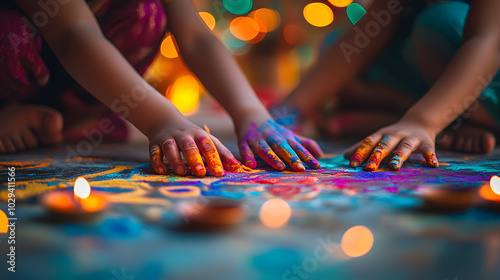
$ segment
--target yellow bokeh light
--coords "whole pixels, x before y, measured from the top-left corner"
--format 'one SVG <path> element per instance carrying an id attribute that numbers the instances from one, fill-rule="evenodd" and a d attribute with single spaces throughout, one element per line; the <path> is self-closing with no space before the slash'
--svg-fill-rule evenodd
<path id="1" fill-rule="evenodd" d="M 161 45 L 160 50 L 162 55 L 168 58 L 174 58 L 178 57 L 178 53 L 175 41 L 174 40 L 172 35 L 168 35 L 163 41 Z"/>
<path id="2" fill-rule="evenodd" d="M 372 247 L 374 242 L 374 238 L 372 233 L 367 227 L 363 226 L 354 226 L 345 232 L 341 240 L 341 247 L 343 251 L 347 256 L 352 257 L 359 257 L 364 255 L 370 251 Z"/>
<path id="3" fill-rule="evenodd" d="M 8 231 L 8 224 L 9 224 L 7 215 L 1 209 L 0 211 L 0 233 L 7 233 Z"/>
<path id="4" fill-rule="evenodd" d="M 265 8 L 261 8 L 250 13 L 249 16 L 250 17 L 259 23 L 260 28 L 260 32 L 265 33 L 270 32 L 274 30 L 279 26 L 280 22 L 280 17 L 279 13 L 275 10 Z"/>
<path id="5" fill-rule="evenodd" d="M 500 195 L 500 177 L 498 176 L 492 176 L 491 180 L 490 181 L 490 186 L 493 192 L 494 192 L 499 195 Z"/>
<path id="6" fill-rule="evenodd" d="M 87 180 L 82 177 L 78 177 L 74 185 L 74 195 L 82 199 L 86 199 L 90 194 L 91 190 L 91 188 Z"/>
<path id="7" fill-rule="evenodd" d="M 319 27 L 323 27 L 328 25 L 332 23 L 334 19 L 334 15 L 332 10 L 326 4 L 318 2 L 314 2 L 309 4 L 304 7 L 303 13 L 304 17 L 308 23 L 314 26 Z"/>
<path id="8" fill-rule="evenodd" d="M 216 24 L 216 20 L 215 20 L 214 16 L 207 12 L 199 12 L 199 14 L 202 19 L 210 30 L 212 30 L 214 29 Z"/>
<path id="9" fill-rule="evenodd" d="M 340 7 L 346 7 L 352 3 L 354 1 L 350 0 L 329 0 L 329 1 L 333 6 Z"/>
<path id="10" fill-rule="evenodd" d="M 200 88 L 197 80 L 191 75 L 185 75 L 177 79 L 167 90 L 167 96 L 173 105 L 177 107 L 183 114 L 187 114 L 192 113 L 197 109 L 199 101 L 200 95 Z"/>
<path id="11" fill-rule="evenodd" d="M 263 225 L 270 228 L 278 228 L 284 226 L 289 220 L 291 216 L 292 211 L 289 205 L 285 200 L 277 198 L 273 198 L 265 202 L 261 207 L 259 214 L 260 219 Z"/>
<path id="12" fill-rule="evenodd" d="M 260 27 L 258 23 L 253 19 L 249 17 L 238 17 L 231 21 L 230 26 L 230 31 L 233 35 L 235 37 L 241 40 L 245 41 L 249 41 L 253 39 L 258 35 L 260 31 Z"/>

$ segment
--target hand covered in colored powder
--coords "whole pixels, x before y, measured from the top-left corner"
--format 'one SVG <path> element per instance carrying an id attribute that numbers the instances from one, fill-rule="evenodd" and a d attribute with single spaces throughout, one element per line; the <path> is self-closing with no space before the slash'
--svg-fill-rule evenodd
<path id="1" fill-rule="evenodd" d="M 346 158 L 350 158 L 350 167 L 357 167 L 361 165 L 366 161 L 365 171 L 376 171 L 384 158 L 391 156 L 392 158 L 389 164 L 389 168 L 396 171 L 400 169 L 404 161 L 406 161 L 413 151 L 417 151 L 422 154 L 428 166 L 433 167 L 438 167 L 438 161 L 435 154 L 435 141 L 436 135 L 431 132 L 425 127 L 411 120 L 401 120 L 401 121 L 381 129 L 347 149 L 344 155 Z"/>
<path id="2" fill-rule="evenodd" d="M 188 170 L 181 158 L 181 151 L 189 166 L 195 175 L 200 177 L 206 175 L 206 169 L 202 157 L 203 156 L 208 167 L 214 176 L 220 177 L 224 175 L 224 169 L 231 171 L 241 171 L 241 167 L 245 168 L 219 140 L 201 128 L 186 120 L 181 120 L 173 126 L 165 126 L 157 132 L 150 139 L 150 161 L 153 167 L 158 174 L 167 174 L 167 169 L 163 161 L 164 156 L 168 163 L 177 175 L 186 175 Z"/>
<path id="3" fill-rule="evenodd" d="M 275 169 L 280 171 L 286 168 L 285 162 L 295 171 L 306 171 L 302 162 L 306 163 L 310 168 L 317 169 L 321 167 L 315 157 L 320 157 L 324 154 L 318 144 L 313 140 L 303 137 L 295 135 L 293 132 L 271 120 L 267 120 L 258 125 L 252 122 L 242 128 L 238 129 L 238 144 L 240 153 L 246 166 L 254 169 L 257 165 L 254 154 L 256 154 Z"/>

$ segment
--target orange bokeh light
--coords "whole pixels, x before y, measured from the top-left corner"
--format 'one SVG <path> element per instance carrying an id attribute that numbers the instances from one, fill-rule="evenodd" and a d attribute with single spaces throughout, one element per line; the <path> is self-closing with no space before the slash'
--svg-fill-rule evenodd
<path id="1" fill-rule="evenodd" d="M 213 15 L 207 12 L 199 12 L 199 14 L 202 19 L 210 30 L 212 30 L 215 28 L 216 22 L 216 21 Z"/>
<path id="2" fill-rule="evenodd" d="M 162 55 L 168 58 L 174 58 L 178 57 L 178 53 L 177 49 L 176 44 L 172 35 L 168 35 L 162 42 L 160 47 L 160 51 Z"/>
<path id="3" fill-rule="evenodd" d="M 292 211 L 289 205 L 285 200 L 277 198 L 273 198 L 265 202 L 261 207 L 259 214 L 260 219 L 263 225 L 270 228 L 279 228 L 287 224 L 291 216 Z"/>
<path id="4" fill-rule="evenodd" d="M 280 17 L 279 13 L 275 10 L 270 9 L 266 8 L 261 8 L 250 13 L 249 16 L 251 18 L 258 22 L 260 27 L 260 32 L 265 33 L 270 32 L 274 30 L 279 26 L 280 22 Z"/>
<path id="5" fill-rule="evenodd" d="M 283 35 L 285 39 L 289 44 L 293 46 L 297 46 L 306 44 L 309 39 L 309 36 L 307 32 L 304 28 L 299 25 L 291 23 L 285 26 L 283 31 Z"/>
<path id="6" fill-rule="evenodd" d="M 194 113 L 197 109 L 199 104 L 200 96 L 200 87 L 198 82 L 196 78 L 189 74 L 180 77 L 167 89 L 166 96 L 170 101 L 173 105 L 177 107 L 181 113 L 188 115 Z"/>
<path id="7" fill-rule="evenodd" d="M 255 38 L 259 33 L 261 28 L 257 21 L 249 17 L 238 17 L 231 21 L 230 26 L 230 32 L 237 38 L 244 41 L 249 41 Z"/>
<path id="8" fill-rule="evenodd" d="M 7 233 L 8 231 L 8 219 L 6 214 L 1 210 L 0 211 L 0 233 Z"/>
<path id="9" fill-rule="evenodd" d="M 328 0 L 333 6 L 340 7 L 346 7 L 352 3 L 354 1 L 352 0 Z"/>
<path id="10" fill-rule="evenodd" d="M 371 249 L 373 245 L 374 241 L 374 237 L 371 231 L 367 227 L 359 225 L 360 226 L 355 226 L 346 231 L 343 236 L 341 242 L 341 247 L 343 251 L 347 256 L 352 257 L 359 257 L 364 255 L 368 253 Z"/>

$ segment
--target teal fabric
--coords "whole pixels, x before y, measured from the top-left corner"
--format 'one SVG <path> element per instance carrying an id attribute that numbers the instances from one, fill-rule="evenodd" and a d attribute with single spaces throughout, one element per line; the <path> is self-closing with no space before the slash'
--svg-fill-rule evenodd
<path id="1" fill-rule="evenodd" d="M 432 77 L 420 66 L 426 63 L 436 65 L 436 67 L 445 67 L 462 44 L 463 32 L 470 5 L 461 1 L 450 1 L 440 3 L 427 7 L 415 17 L 411 34 L 407 38 L 397 39 L 392 42 L 388 48 L 364 74 L 364 79 L 369 82 L 379 82 L 387 85 L 409 94 L 417 100 L 425 94 L 435 81 L 436 77 Z M 500 125 L 500 72 L 494 77 L 484 77 L 478 80 L 478 86 L 482 80 L 487 81 L 493 78 L 491 82 L 482 93 L 479 99 L 483 105 Z M 426 54 L 426 49 L 431 55 L 421 55 Z"/>

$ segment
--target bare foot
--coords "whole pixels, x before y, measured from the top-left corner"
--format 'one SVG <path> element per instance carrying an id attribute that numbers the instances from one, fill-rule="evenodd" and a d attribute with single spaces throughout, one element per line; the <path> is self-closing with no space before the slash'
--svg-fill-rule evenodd
<path id="1" fill-rule="evenodd" d="M 445 132 L 440 135 L 436 141 L 436 145 L 442 149 L 467 153 L 489 153 L 495 148 L 496 138 L 493 133 L 485 129 L 468 125 L 464 125 L 456 130 Z"/>
<path id="2" fill-rule="evenodd" d="M 340 112 L 334 115 L 324 123 L 322 131 L 328 136 L 333 137 L 362 137 L 374 132 L 378 129 L 393 123 L 399 119 L 400 115 L 384 112 L 367 112 L 363 110 L 353 110 L 351 111 L 346 111 Z"/>
<path id="3" fill-rule="evenodd" d="M 0 153 L 12 153 L 28 149 L 32 149 L 42 145 L 49 145 L 62 142 L 63 136 L 62 137 L 63 119 L 61 114 L 57 111 L 48 107 L 32 105 L 15 104 L 17 105 L 8 105 L 0 110 Z"/>

